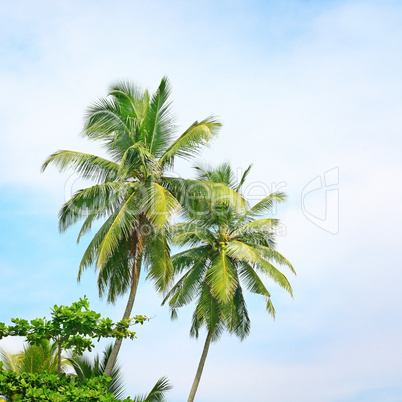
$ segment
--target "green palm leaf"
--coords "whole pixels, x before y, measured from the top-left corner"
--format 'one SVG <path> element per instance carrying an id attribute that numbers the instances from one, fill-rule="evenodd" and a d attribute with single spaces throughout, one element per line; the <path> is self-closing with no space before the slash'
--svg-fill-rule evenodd
<path id="1" fill-rule="evenodd" d="M 152 235 L 147 244 L 144 256 L 145 261 L 148 267 L 148 273 L 147 278 L 153 282 L 157 291 L 162 292 L 167 288 L 173 279 L 174 274 L 172 261 L 170 255 L 170 248 L 167 241 L 166 234 L 162 231 L 158 231 Z"/>
<path id="2" fill-rule="evenodd" d="M 259 250 L 265 259 L 272 260 L 279 264 L 287 266 L 296 276 L 296 272 L 294 268 L 290 262 L 281 254 L 277 251 L 269 247 L 263 246 L 265 245 L 259 245 L 257 243 L 254 247 Z"/>
<path id="3" fill-rule="evenodd" d="M 87 110 L 83 134 L 93 140 L 102 140 L 110 142 L 117 133 L 121 133 L 125 131 L 129 132 L 120 103 L 112 97 L 108 99 L 100 98 L 90 106 Z"/>
<path id="4" fill-rule="evenodd" d="M 175 225 L 172 230 L 172 240 L 173 244 L 180 246 L 189 245 L 193 247 L 203 244 L 207 244 L 215 241 L 214 236 L 211 231 L 206 228 L 200 226 L 195 223 L 180 223 Z"/>
<path id="5" fill-rule="evenodd" d="M 114 253 L 102 267 L 99 271 L 97 282 L 100 297 L 102 298 L 107 294 L 107 302 L 111 303 L 115 303 L 117 298 L 118 297 L 123 295 L 130 289 L 132 277 L 132 272 L 130 268 L 133 266 L 134 261 L 130 252 L 130 239 L 125 239 L 125 241 L 121 241 L 119 248 L 119 252 Z"/>
<path id="6" fill-rule="evenodd" d="M 108 260 L 112 257 L 114 253 L 119 251 L 119 247 L 124 241 L 128 239 L 126 236 L 130 227 L 136 225 L 137 221 L 137 217 L 134 213 L 136 208 L 134 196 L 135 193 L 132 193 L 119 209 L 116 209 L 105 222 L 94 236 L 83 255 L 80 265 L 78 279 L 80 279 L 83 270 L 95 263 L 95 269 L 103 269 Z"/>
<path id="7" fill-rule="evenodd" d="M 262 231 L 266 231 L 270 236 L 273 228 L 274 228 L 278 225 L 279 221 L 278 219 L 260 219 L 248 223 L 234 230 L 231 234 L 233 236 L 240 236 L 244 234 L 251 233 L 251 235 Z"/>
<path id="8" fill-rule="evenodd" d="M 292 288 L 288 280 L 285 275 L 284 275 L 276 268 L 270 263 L 264 259 L 262 258 L 261 258 L 257 267 L 271 279 L 281 287 L 284 289 L 293 297 L 293 293 Z"/>
<path id="9" fill-rule="evenodd" d="M 210 205 L 217 206 L 223 203 L 231 205 L 236 211 L 244 211 L 247 207 L 247 202 L 240 194 L 223 184 L 210 182 L 199 180 L 192 180 L 168 177 L 164 177 L 162 180 L 164 186 L 173 193 L 174 193 L 187 214 L 188 215 L 198 217 L 200 220 L 206 214 L 210 212 L 206 208 Z"/>
<path id="10" fill-rule="evenodd" d="M 226 253 L 223 249 L 216 258 L 211 261 L 211 265 L 207 272 L 207 280 L 211 287 L 212 292 L 218 301 L 225 303 L 232 297 L 235 290 L 238 284 L 237 278 L 235 273 L 235 269 L 230 259 L 226 255 Z"/>
<path id="11" fill-rule="evenodd" d="M 117 251 L 121 240 L 128 237 L 131 229 L 137 223 L 138 205 L 136 196 L 138 191 L 134 191 L 127 199 L 118 211 L 110 225 L 101 242 L 97 251 L 97 259 L 96 264 L 99 268 L 104 265 L 113 253 Z"/>
<path id="12" fill-rule="evenodd" d="M 136 402 L 163 402 L 167 401 L 165 393 L 171 389 L 172 387 L 169 383 L 168 379 L 165 377 L 161 377 L 156 383 L 150 392 L 146 395 L 141 396 L 141 395 L 134 397 L 133 401 Z"/>
<path id="13" fill-rule="evenodd" d="M 2 348 L 0 348 L 0 360 L 3 364 L 4 369 L 10 371 L 17 372 L 19 371 L 19 367 L 20 357 L 18 354 L 13 354 L 9 353 L 5 350 Z"/>
<path id="14" fill-rule="evenodd" d="M 245 181 L 253 165 L 252 164 L 248 166 L 248 167 L 243 174 L 241 178 L 237 187 L 236 186 L 236 191 L 239 192 Z"/>
<path id="15" fill-rule="evenodd" d="M 256 204 L 247 211 L 240 220 L 239 224 L 247 221 L 261 216 L 270 212 L 276 203 L 280 203 L 286 199 L 286 195 L 281 192 L 273 193 L 263 199 Z"/>
<path id="16" fill-rule="evenodd" d="M 170 146 L 160 158 L 160 163 L 163 165 L 167 165 L 172 166 L 175 157 L 181 157 L 187 159 L 194 157 L 199 151 L 202 146 L 206 146 L 208 142 L 218 134 L 221 124 L 217 119 L 211 116 L 200 122 L 196 121 L 175 141 Z"/>
<path id="17" fill-rule="evenodd" d="M 158 157 L 160 157 L 167 147 L 172 137 L 173 121 L 171 116 L 169 96 L 171 91 L 168 79 L 164 76 L 156 92 L 152 97 L 150 101 L 148 110 L 143 124 L 146 135 L 143 140 L 151 152 Z"/>
<path id="18" fill-rule="evenodd" d="M 26 344 L 21 352 L 15 354 L 11 354 L 0 348 L 0 359 L 3 363 L 6 370 L 14 371 L 19 374 L 22 373 L 34 373 L 38 374 L 51 373 L 57 373 L 57 347 L 56 343 L 52 343 L 47 340 L 42 340 L 35 344 Z M 65 371 L 69 365 L 69 361 L 63 358 L 62 362 L 62 370 Z"/>
<path id="19" fill-rule="evenodd" d="M 250 263 L 259 263 L 261 257 L 261 253 L 249 245 L 245 243 L 235 240 L 228 242 L 226 251 L 228 255 L 232 258 L 237 261 L 244 261 Z"/>
<path id="20" fill-rule="evenodd" d="M 173 289 L 175 290 L 174 294 L 170 293 L 168 297 L 170 298 L 169 305 L 172 309 L 176 309 L 183 306 L 188 304 L 197 296 L 200 283 L 204 280 L 207 267 L 206 264 L 205 259 L 199 259 L 194 265 L 190 271 L 184 276 L 180 282 L 180 286 Z"/>
<path id="21" fill-rule="evenodd" d="M 112 346 L 111 344 L 105 347 L 101 358 L 99 355 L 95 355 L 93 359 L 86 356 L 78 356 L 68 359 L 69 362 L 72 366 L 79 382 L 84 382 L 85 380 L 90 378 L 104 375 L 106 364 L 110 357 L 112 350 Z M 122 398 L 125 391 L 125 388 L 123 380 L 123 372 L 121 367 L 117 364 L 114 368 L 111 374 L 112 379 L 108 384 L 108 392 L 113 393 L 115 398 L 120 399 Z"/>
<path id="22" fill-rule="evenodd" d="M 221 307 L 221 303 L 216 298 L 213 294 L 208 284 L 204 280 L 200 287 L 200 294 L 198 300 L 192 319 L 192 324 L 190 330 L 190 336 L 198 338 L 199 334 L 199 330 L 203 324 L 212 332 L 212 341 L 217 341 L 222 335 L 225 329 L 225 322 L 224 311 Z"/>
<path id="23" fill-rule="evenodd" d="M 157 229 L 162 229 L 166 225 L 167 225 L 175 213 L 180 209 L 180 205 L 176 198 L 167 190 L 159 184 L 154 182 L 144 188 L 146 191 L 142 194 L 147 198 L 144 198 L 144 210 Z"/>
<path id="24" fill-rule="evenodd" d="M 93 219 L 101 218 L 110 211 L 116 209 L 124 200 L 127 196 L 135 190 L 135 183 L 129 183 L 122 181 L 117 182 L 108 182 L 77 191 L 62 207 L 59 212 L 59 228 L 62 233 L 64 231 L 79 220 L 86 215 L 93 215 L 93 217 L 84 223 L 83 235 L 88 230 L 90 230 Z"/>
<path id="25" fill-rule="evenodd" d="M 243 262 L 240 266 L 239 272 L 240 276 L 246 287 L 250 292 L 264 296 L 266 303 L 266 308 L 269 314 L 275 317 L 275 310 L 272 303 L 270 294 L 266 287 L 251 265 Z"/>
<path id="26" fill-rule="evenodd" d="M 41 167 L 41 172 L 45 171 L 49 164 L 53 164 L 62 172 L 68 169 L 72 169 L 81 175 L 83 178 L 96 180 L 98 182 L 114 180 L 117 178 L 118 169 L 118 165 L 115 163 L 106 159 L 93 155 L 84 153 L 65 150 L 61 150 L 54 153 L 48 157 Z"/>
<path id="27" fill-rule="evenodd" d="M 130 82 L 126 81 L 118 81 L 110 86 L 109 95 L 116 99 L 122 109 L 122 114 L 137 119 L 141 122 L 144 118 L 149 104 L 149 96 L 148 91 L 143 91 L 139 88 L 134 85 Z M 136 139 L 137 142 L 140 139 Z"/>
<path id="28" fill-rule="evenodd" d="M 248 313 L 246 304 L 241 287 L 242 286 L 238 286 L 234 295 L 230 302 L 223 306 L 223 313 L 225 317 L 226 324 L 229 331 L 237 336 L 242 340 L 249 334 L 250 330 L 250 319 Z"/>
<path id="29" fill-rule="evenodd" d="M 174 265 L 174 269 L 176 274 L 180 274 L 183 270 L 192 266 L 201 259 L 205 260 L 214 256 L 211 253 L 210 247 L 203 245 L 203 246 L 192 248 L 175 254 L 172 259 Z"/>
<path id="30" fill-rule="evenodd" d="M 158 162 L 149 150 L 140 142 L 136 142 L 126 150 L 122 158 L 119 166 L 119 170 L 120 174 L 127 177 L 134 173 L 136 175 L 143 176 L 146 178 L 151 174 L 158 172 L 159 164 Z"/>

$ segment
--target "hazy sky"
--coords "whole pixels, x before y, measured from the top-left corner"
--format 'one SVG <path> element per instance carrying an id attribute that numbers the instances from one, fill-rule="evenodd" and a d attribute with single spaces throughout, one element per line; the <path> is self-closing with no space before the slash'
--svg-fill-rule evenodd
<path id="1" fill-rule="evenodd" d="M 40 165 L 50 153 L 62 148 L 100 153 L 97 146 L 79 136 L 86 107 L 98 97 L 106 95 L 110 83 L 124 77 L 154 91 L 163 75 L 170 77 L 177 123 L 182 130 L 196 120 L 215 113 L 225 124 L 218 139 L 201 157 L 212 164 L 227 160 L 240 171 L 253 162 L 248 195 L 253 203 L 266 191 L 278 189 L 288 192 L 289 200 L 276 211 L 284 226 L 277 247 L 293 263 L 298 275 L 288 275 L 294 289 L 294 299 L 269 282 L 278 316 L 274 322 L 265 312 L 262 299 L 247 294 L 252 323 L 252 333 L 243 343 L 227 335 L 211 347 L 197 396 L 197 402 L 271 401 L 276 402 L 394 402 L 402 400 L 402 309 L 400 301 L 402 269 L 399 255 L 401 218 L 402 32 L 402 3 L 398 1 L 155 1 L 0 1 L 0 120 L 2 124 L 0 139 L 0 321 L 8 322 L 11 317 L 31 318 L 48 315 L 50 305 L 69 304 L 85 294 L 89 296 L 93 308 L 117 320 L 122 315 L 126 299 L 111 307 L 98 299 L 94 271 L 88 270 L 79 286 L 75 280 L 79 262 L 88 239 L 76 246 L 77 227 L 60 236 L 57 227 L 57 212 L 62 203 L 83 183 L 70 173 L 59 175 L 53 167 L 40 175 Z M 178 402 L 186 400 L 203 346 L 204 335 L 197 341 L 188 337 L 192 307 L 183 311 L 174 323 L 149 283 L 141 283 L 134 311 L 154 318 L 138 330 L 138 340 L 125 342 L 121 354 L 129 396 L 149 390 L 160 376 L 166 375 L 174 386 L 168 400 Z M 190 178 L 191 163 L 179 163 L 175 171 Z M 0 346 L 18 350 L 21 340 L 0 340 Z"/>

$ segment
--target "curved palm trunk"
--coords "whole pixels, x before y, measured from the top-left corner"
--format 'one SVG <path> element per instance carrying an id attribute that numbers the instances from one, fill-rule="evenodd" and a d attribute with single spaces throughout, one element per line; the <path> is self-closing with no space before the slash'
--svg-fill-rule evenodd
<path id="1" fill-rule="evenodd" d="M 122 318 L 123 320 L 130 318 L 134 303 L 138 286 L 140 276 L 141 266 L 142 254 L 139 254 L 137 259 L 134 260 L 132 273 L 132 280 L 130 292 L 128 300 L 125 311 Z M 116 339 L 116 340 L 105 368 L 105 374 L 110 377 L 113 369 L 116 362 L 119 351 L 122 343 L 122 339 Z"/>
<path id="2" fill-rule="evenodd" d="M 190 393 L 188 400 L 188 402 L 193 402 L 201 377 L 204 366 L 208 352 L 209 348 L 212 338 L 212 330 L 209 330 L 204 346 L 200 361 L 198 367 L 192 387 Z"/>

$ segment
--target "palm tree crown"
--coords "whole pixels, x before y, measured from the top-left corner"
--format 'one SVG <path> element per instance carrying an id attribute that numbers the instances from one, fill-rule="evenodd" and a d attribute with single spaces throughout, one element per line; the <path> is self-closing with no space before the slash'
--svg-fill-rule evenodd
<path id="1" fill-rule="evenodd" d="M 153 236 L 152 241 L 163 244 L 163 230 L 165 225 L 179 206 L 178 202 L 172 192 L 166 189 L 164 172 L 173 165 L 175 157 L 188 158 L 196 154 L 200 147 L 217 134 L 220 123 L 212 117 L 194 123 L 177 139 L 173 141 L 175 130 L 171 114 L 170 91 L 168 80 L 163 78 L 155 94 L 151 98 L 147 91 L 140 91 L 131 84 L 123 82 L 112 85 L 107 99 L 101 99 L 90 107 L 87 114 L 83 133 L 87 138 L 101 142 L 111 159 L 109 160 L 93 155 L 65 150 L 56 152 L 49 157 L 42 166 L 43 171 L 51 162 L 62 171 L 71 168 L 75 170 L 84 178 L 89 178 L 98 182 L 94 186 L 80 190 L 68 201 L 63 205 L 59 213 L 59 227 L 62 232 L 86 215 L 78 239 L 91 230 L 93 222 L 98 219 L 105 219 L 104 223 L 91 241 L 82 259 L 80 266 L 79 277 L 85 269 L 93 264 L 99 270 L 98 283 L 101 296 L 107 291 L 108 301 L 112 302 L 127 290 L 130 284 L 130 270 L 126 269 L 141 254 L 145 254 L 153 270 L 149 274 L 156 282 L 157 286 L 162 287 L 163 272 L 169 271 L 167 255 L 162 252 L 154 259 L 153 254 L 155 249 L 147 240 L 147 230 L 139 230 L 149 225 L 162 231 L 162 236 Z"/>
<path id="2" fill-rule="evenodd" d="M 38 374 L 49 373 L 57 373 L 58 364 L 57 351 L 57 344 L 46 340 L 42 340 L 37 344 L 24 344 L 23 349 L 20 353 L 11 354 L 0 348 L 0 361 L 2 361 L 5 369 L 19 373 L 34 373 Z M 68 368 L 69 364 L 67 359 L 62 359 L 62 370 L 64 371 Z"/>
<path id="3" fill-rule="evenodd" d="M 190 334 L 198 338 L 200 327 L 205 326 L 208 332 L 203 354 L 189 400 L 193 401 L 210 342 L 218 339 L 225 329 L 242 339 L 249 334 L 250 321 L 242 289 L 264 296 L 266 309 L 270 315 L 275 316 L 275 310 L 268 290 L 260 276 L 262 274 L 268 277 L 292 295 L 292 288 L 286 276 L 277 269 L 274 264 L 286 265 L 295 274 L 293 267 L 285 257 L 275 250 L 275 228 L 278 224 L 278 220 L 264 217 L 272 208 L 275 203 L 282 201 L 286 196 L 282 193 L 272 193 L 250 208 L 239 210 L 229 203 L 217 201 L 211 198 L 195 199 L 185 211 L 186 222 L 174 225 L 172 239 L 175 245 L 188 248 L 172 257 L 175 273 L 183 275 L 167 295 L 163 303 L 168 301 L 174 318 L 177 309 L 196 299 L 196 306 L 193 316 Z M 198 179 L 221 183 L 239 191 L 250 169 L 248 168 L 238 184 L 229 164 L 223 164 L 216 169 L 197 167 Z"/>

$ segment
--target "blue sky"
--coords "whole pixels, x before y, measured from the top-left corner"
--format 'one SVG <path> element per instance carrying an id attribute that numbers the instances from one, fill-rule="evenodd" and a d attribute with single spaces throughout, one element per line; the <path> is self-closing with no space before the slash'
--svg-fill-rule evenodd
<path id="1" fill-rule="evenodd" d="M 274 322 L 266 314 L 260 299 L 247 295 L 252 321 L 252 334 L 243 342 L 227 336 L 211 347 L 197 397 L 199 402 L 253 400 L 283 402 L 346 402 L 369 401 L 391 402 L 400 400 L 402 366 L 400 285 L 402 278 L 399 261 L 401 213 L 401 177 L 402 35 L 402 5 L 397 1 L 203 1 L 143 2 L 122 0 L 114 3 L 94 1 L 0 3 L 0 117 L 3 125 L 0 140 L 0 292 L 2 299 L 0 322 L 15 316 L 30 318 L 47 315 L 52 304 L 68 304 L 87 293 L 94 308 L 117 320 L 122 315 L 125 299 L 113 307 L 98 299 L 93 271 L 89 270 L 77 286 L 76 274 L 85 243 L 76 246 L 77 227 L 60 236 L 57 227 L 57 211 L 66 198 L 82 184 L 71 173 L 59 174 L 52 168 L 40 175 L 40 166 L 46 156 L 60 148 L 99 153 L 101 149 L 79 136 L 86 107 L 98 97 L 106 94 L 109 83 L 125 77 L 153 91 L 164 74 L 170 76 L 177 123 L 183 129 L 197 119 L 216 113 L 225 124 L 219 137 L 201 158 L 213 164 L 227 159 L 240 171 L 252 163 L 250 198 L 258 188 L 280 188 L 289 194 L 288 202 L 276 211 L 286 231 L 278 240 L 278 248 L 294 265 L 299 276 L 289 276 L 295 293 L 294 300 L 270 283 L 278 316 Z M 182 312 L 173 324 L 150 284 L 142 282 L 134 312 L 155 317 L 138 330 L 138 340 L 126 343 L 120 359 L 125 368 L 128 394 L 147 391 L 160 376 L 167 375 L 174 386 L 169 400 L 176 402 L 186 399 L 203 344 L 188 337 L 191 309 Z M 330 171 L 340 174 L 329 188 L 315 186 Z M 179 162 L 174 171 L 190 177 L 190 164 Z M 0 346 L 18 350 L 20 340 L 0 340 Z"/>

